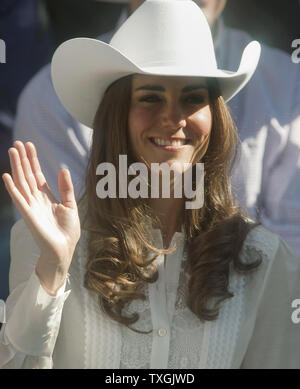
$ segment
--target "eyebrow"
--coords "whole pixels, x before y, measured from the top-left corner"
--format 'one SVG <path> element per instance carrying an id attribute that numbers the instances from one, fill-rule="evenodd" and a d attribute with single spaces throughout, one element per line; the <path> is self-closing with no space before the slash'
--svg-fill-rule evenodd
<path id="1" fill-rule="evenodd" d="M 144 90 L 152 91 L 165 92 L 165 88 L 159 85 L 144 85 L 135 89 L 135 91 Z M 200 85 L 194 84 L 196 85 L 189 85 L 183 88 L 182 91 L 183 93 L 187 93 L 194 90 L 203 89 L 207 89 L 205 85 Z"/>
<path id="2" fill-rule="evenodd" d="M 195 90 L 202 89 L 206 89 L 208 88 L 204 85 L 191 85 L 184 87 L 182 90 L 183 93 L 185 93 Z"/>

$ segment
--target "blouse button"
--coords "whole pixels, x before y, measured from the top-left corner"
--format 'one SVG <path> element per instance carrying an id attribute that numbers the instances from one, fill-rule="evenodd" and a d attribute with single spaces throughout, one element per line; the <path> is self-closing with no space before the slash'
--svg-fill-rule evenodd
<path id="1" fill-rule="evenodd" d="M 167 330 L 164 328 L 160 328 L 158 331 L 158 335 L 161 337 L 163 337 L 167 335 Z"/>
<path id="2" fill-rule="evenodd" d="M 180 363 L 180 367 L 183 368 L 187 368 L 188 362 L 188 361 L 187 357 L 182 357 Z"/>

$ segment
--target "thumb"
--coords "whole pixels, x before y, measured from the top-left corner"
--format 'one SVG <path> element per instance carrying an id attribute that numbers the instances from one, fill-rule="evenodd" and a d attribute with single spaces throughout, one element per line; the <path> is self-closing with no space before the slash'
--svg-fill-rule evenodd
<path id="1" fill-rule="evenodd" d="M 58 180 L 58 185 L 62 203 L 65 207 L 73 209 L 76 209 L 77 207 L 74 191 L 74 189 L 71 177 L 70 171 L 67 169 L 63 169 L 59 171 Z"/>

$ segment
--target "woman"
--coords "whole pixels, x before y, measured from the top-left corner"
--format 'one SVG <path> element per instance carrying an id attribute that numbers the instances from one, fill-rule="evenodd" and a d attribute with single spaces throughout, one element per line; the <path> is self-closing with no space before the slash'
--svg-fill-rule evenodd
<path id="1" fill-rule="evenodd" d="M 3 326 L 0 363 L 3 368 L 211 368 L 299 367 L 299 332 L 292 320 L 291 304 L 300 294 L 299 281 L 300 269 L 296 258 L 279 238 L 246 218 L 233 204 L 228 177 L 237 147 L 237 136 L 224 101 L 234 96 L 246 83 L 254 72 L 259 56 L 259 47 L 255 42 L 245 50 L 239 70 L 234 74 L 217 69 L 209 27 L 200 9 L 192 1 L 148 0 L 134 13 L 115 35 L 110 45 L 87 39 L 71 40 L 60 47 L 54 56 L 52 71 L 55 88 L 64 105 L 77 119 L 94 128 L 93 145 L 86 178 L 86 192 L 77 208 L 69 170 L 60 170 L 58 178 L 61 203 L 54 199 L 40 168 L 34 144 L 17 142 L 9 151 L 13 177 L 6 173 L 3 177 L 7 190 L 24 218 L 12 228 L 11 293 L 7 301 L 7 323 Z M 128 192 L 124 190 L 124 175 L 116 186 L 118 196 L 104 197 L 105 185 L 99 185 L 99 175 L 113 165 L 120 174 L 119 155 L 128 156 L 127 165 L 142 163 L 151 171 L 154 163 L 176 164 L 179 174 L 192 168 L 194 185 L 200 184 L 195 179 L 197 163 L 205 163 L 203 207 L 187 210 L 185 196 L 178 197 L 172 189 L 169 197 L 132 195 L 134 177 L 128 175 Z M 145 177 L 141 178 L 134 194 L 139 191 Z M 165 183 L 163 174 L 158 174 L 160 185 Z M 185 163 L 191 163 L 187 170 L 181 170 Z M 152 193 L 152 180 L 147 193 Z"/>

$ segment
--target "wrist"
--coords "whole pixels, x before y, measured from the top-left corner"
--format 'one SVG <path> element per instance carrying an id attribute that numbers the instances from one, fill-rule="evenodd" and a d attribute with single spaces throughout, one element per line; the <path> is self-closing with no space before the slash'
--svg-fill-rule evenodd
<path id="1" fill-rule="evenodd" d="M 56 296 L 57 292 L 63 285 L 67 277 L 68 272 L 67 268 L 59 264 L 51 263 L 43 261 L 41 257 L 40 257 L 35 269 L 36 274 L 40 280 L 40 284 L 47 293 L 52 296 Z"/>

